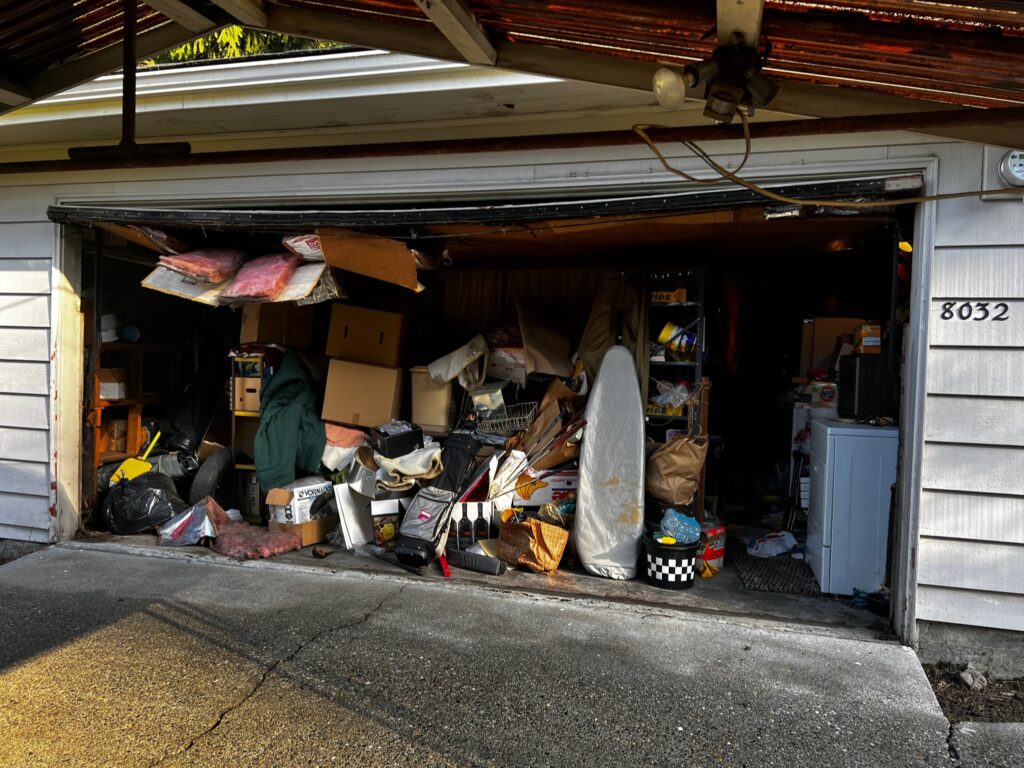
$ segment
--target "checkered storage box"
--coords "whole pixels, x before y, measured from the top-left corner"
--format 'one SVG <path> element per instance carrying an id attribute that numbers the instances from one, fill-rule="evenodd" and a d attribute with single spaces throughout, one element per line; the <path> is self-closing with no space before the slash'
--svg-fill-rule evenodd
<path id="1" fill-rule="evenodd" d="M 662 545 L 648 534 L 644 538 L 644 571 L 647 582 L 655 586 L 670 589 L 687 589 L 692 587 L 697 571 L 698 549 L 699 543 L 687 545 Z"/>

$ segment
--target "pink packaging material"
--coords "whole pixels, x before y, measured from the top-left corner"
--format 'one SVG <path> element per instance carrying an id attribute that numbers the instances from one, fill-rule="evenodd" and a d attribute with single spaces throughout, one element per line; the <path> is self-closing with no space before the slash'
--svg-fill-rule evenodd
<path id="1" fill-rule="evenodd" d="M 160 255 L 159 265 L 182 275 L 202 282 L 213 283 L 220 283 L 233 276 L 242 265 L 244 253 L 238 250 L 224 249 L 208 249 L 173 255 Z"/>
<path id="2" fill-rule="evenodd" d="M 259 257 L 245 263 L 227 288 L 219 294 L 221 303 L 274 301 L 281 293 L 302 261 L 300 257 L 290 253 L 281 253 Z"/>
<path id="3" fill-rule="evenodd" d="M 266 529 L 231 520 L 223 509 L 214 503 L 207 506 L 207 513 L 212 521 L 216 530 L 216 537 L 211 546 L 216 551 L 237 559 L 248 559 L 265 558 L 302 548 L 301 539 L 293 534 L 275 531 L 271 532 Z"/>

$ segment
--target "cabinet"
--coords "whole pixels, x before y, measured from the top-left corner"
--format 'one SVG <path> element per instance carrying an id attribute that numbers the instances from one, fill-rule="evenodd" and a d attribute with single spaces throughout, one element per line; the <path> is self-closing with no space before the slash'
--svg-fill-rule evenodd
<path id="1" fill-rule="evenodd" d="M 807 559 L 824 593 L 852 595 L 854 589 L 869 593 L 878 591 L 884 584 L 888 538 L 891 489 L 896 479 L 898 442 L 898 428 L 845 423 L 828 419 L 812 421 L 812 436 L 810 466 L 811 486 L 806 549 Z"/>

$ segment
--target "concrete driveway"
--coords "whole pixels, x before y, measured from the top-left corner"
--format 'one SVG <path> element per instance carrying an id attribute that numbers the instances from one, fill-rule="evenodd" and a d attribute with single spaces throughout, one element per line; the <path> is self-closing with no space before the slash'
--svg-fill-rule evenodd
<path id="1" fill-rule="evenodd" d="M 418 582 L 412 578 L 323 573 L 118 553 L 60 546 L 0 566 L 0 766 L 524 766 L 950 766 L 949 730 L 914 654 L 896 644 L 809 628 L 600 602 L 517 595 L 475 586 Z"/>

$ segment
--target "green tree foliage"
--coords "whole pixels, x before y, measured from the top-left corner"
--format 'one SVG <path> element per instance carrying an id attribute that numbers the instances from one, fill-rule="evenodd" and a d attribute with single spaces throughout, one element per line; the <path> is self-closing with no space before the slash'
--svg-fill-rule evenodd
<path id="1" fill-rule="evenodd" d="M 338 47 L 336 43 L 260 30 L 254 30 L 235 25 L 226 27 L 167 51 L 157 57 L 146 62 L 148 65 L 206 60 L 216 60 L 242 58 L 258 55 L 333 48 Z"/>

